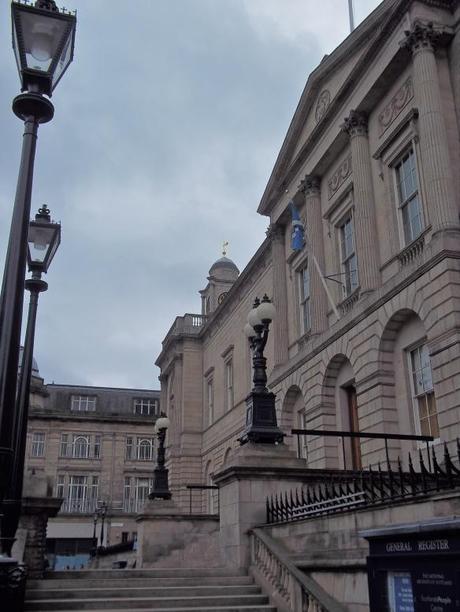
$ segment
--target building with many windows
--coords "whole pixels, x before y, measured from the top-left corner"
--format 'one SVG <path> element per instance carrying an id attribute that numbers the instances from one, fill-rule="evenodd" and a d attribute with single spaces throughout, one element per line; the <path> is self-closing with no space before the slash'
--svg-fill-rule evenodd
<path id="1" fill-rule="evenodd" d="M 172 423 L 169 435 L 169 465 L 176 502 L 186 508 L 185 482 L 212 484 L 238 446 L 245 425 L 246 399 L 251 388 L 251 353 L 243 329 L 256 296 L 270 295 L 277 310 L 266 348 L 270 390 L 275 393 L 278 421 L 290 449 L 297 450 L 293 427 L 315 431 L 298 441 L 306 470 L 323 470 L 342 479 L 345 470 L 373 472 L 381 467 L 411 473 L 410 454 L 428 463 L 434 458 L 447 470 L 446 451 L 456 457 L 456 440 L 460 433 L 460 183 L 460 55 L 460 7 L 455 0 L 386 0 L 311 72 L 257 210 L 269 220 L 268 235 L 244 270 L 234 275 L 221 300 L 211 302 L 199 315 L 178 316 L 165 338 L 156 364 L 161 368 L 161 402 Z M 299 250 L 292 250 L 290 200 L 296 206 L 306 231 L 305 246 Z M 398 434 L 431 436 L 430 452 L 417 440 L 398 439 Z M 213 278 L 225 277 L 229 263 L 218 260 L 211 268 Z M 325 435 L 333 430 L 356 434 L 382 434 L 382 438 Z M 195 510 L 209 509 L 214 500 L 206 491 Z M 298 557 L 309 555 L 291 538 L 289 545 Z M 314 550 L 318 567 L 323 551 Z M 327 563 L 318 569 L 327 577 Z M 367 609 L 364 601 L 354 609 Z"/>
<path id="2" fill-rule="evenodd" d="M 78 567 L 86 562 L 93 543 L 95 511 L 100 510 L 95 534 L 100 545 L 102 522 L 101 509 L 106 508 L 103 532 L 103 542 L 106 546 L 133 539 L 136 533 L 135 515 L 141 508 L 151 488 L 154 465 L 154 422 L 159 413 L 159 391 L 52 384 L 44 384 L 35 366 L 32 388 L 26 461 L 26 476 L 32 473 L 46 482 L 47 494 L 64 499 L 58 517 L 49 520 L 47 538 L 49 559 L 58 567 Z"/>

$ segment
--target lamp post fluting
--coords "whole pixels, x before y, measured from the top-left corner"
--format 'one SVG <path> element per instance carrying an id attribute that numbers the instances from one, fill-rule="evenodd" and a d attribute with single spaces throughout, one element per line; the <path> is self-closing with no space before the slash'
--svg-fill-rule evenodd
<path id="1" fill-rule="evenodd" d="M 47 273 L 49 266 L 60 243 L 61 228 L 60 224 L 52 222 L 49 209 L 43 205 L 35 216 L 35 220 L 30 222 L 28 236 L 28 267 L 33 277 L 25 281 L 25 287 L 30 293 L 30 297 L 27 322 L 22 361 L 20 370 L 16 406 L 16 416 L 13 437 L 13 457 L 10 483 L 3 505 L 3 518 L 2 535 L 4 539 L 6 552 L 10 556 L 20 516 L 27 434 L 30 388 L 32 371 L 36 320 L 39 294 L 48 289 L 48 284 L 41 278 L 43 273 Z"/>
<path id="2" fill-rule="evenodd" d="M 155 423 L 155 431 L 158 439 L 157 464 L 154 470 L 153 488 L 149 495 L 149 499 L 157 499 L 170 500 L 172 495 L 169 489 L 168 470 L 165 466 L 165 444 L 166 432 L 170 424 L 169 420 L 165 413 L 161 412 Z"/>
<path id="3" fill-rule="evenodd" d="M 273 303 L 269 299 L 265 294 L 261 301 L 256 297 L 253 307 L 248 316 L 248 321 L 245 326 L 244 331 L 248 338 L 252 352 L 253 372 L 253 388 L 246 400 L 246 425 L 242 436 L 239 440 L 241 444 L 252 442 L 269 444 L 282 443 L 285 434 L 278 428 L 275 405 L 275 395 L 267 389 L 266 359 L 264 353 L 269 334 L 269 326 L 276 313 Z"/>

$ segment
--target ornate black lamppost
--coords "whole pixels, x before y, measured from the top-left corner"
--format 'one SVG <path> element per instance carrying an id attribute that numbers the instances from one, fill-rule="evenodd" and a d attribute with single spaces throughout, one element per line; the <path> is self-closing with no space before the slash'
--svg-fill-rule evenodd
<path id="1" fill-rule="evenodd" d="M 93 516 L 93 528 L 92 545 L 91 556 L 95 556 L 97 553 L 97 537 L 96 532 L 97 524 L 99 516 L 98 510 L 96 509 Z"/>
<path id="2" fill-rule="evenodd" d="M 170 424 L 169 420 L 165 413 L 161 412 L 159 417 L 155 423 L 155 432 L 157 435 L 158 440 L 157 463 L 154 473 L 154 479 L 152 491 L 149 494 L 149 499 L 162 499 L 167 500 L 171 499 L 171 493 L 169 489 L 168 476 L 168 471 L 165 466 L 165 442 L 166 432 Z"/>
<path id="3" fill-rule="evenodd" d="M 23 93 L 13 100 L 13 112 L 25 123 L 21 158 L 4 271 L 0 302 L 0 509 L 10 484 L 12 473 L 14 434 L 16 429 L 16 402 L 17 378 L 27 252 L 27 242 L 35 152 L 39 124 L 49 122 L 54 116 L 54 107 L 48 98 L 73 59 L 76 19 L 75 14 L 59 10 L 53 0 L 37 0 L 34 5 L 18 1 L 12 1 L 13 46 L 20 76 Z M 15 603 L 6 601 L 10 595 L 10 576 L 18 575 L 17 564 L 8 555 L 10 544 L 8 537 L 4 539 L 2 527 L 0 542 L 0 595 L 3 605 L 13 611 Z"/>
<path id="4" fill-rule="evenodd" d="M 239 441 L 243 444 L 250 442 L 273 444 L 283 441 L 284 434 L 278 427 L 275 406 L 275 395 L 267 389 L 266 360 L 264 350 L 269 336 L 269 326 L 276 313 L 273 304 L 265 294 L 260 302 L 257 297 L 248 316 L 248 321 L 244 329 L 249 341 L 252 350 L 253 360 L 253 388 L 250 394 L 246 399 L 246 425 L 242 436 Z"/>
<path id="5" fill-rule="evenodd" d="M 101 518 L 100 544 L 100 547 L 103 547 L 104 543 L 105 531 L 105 520 L 107 515 L 108 505 L 106 502 L 103 502 L 100 508 L 98 509 L 99 515 Z"/>
<path id="6" fill-rule="evenodd" d="M 30 293 L 30 298 L 24 348 L 19 380 L 16 408 L 12 469 L 11 479 L 3 505 L 2 536 L 4 538 L 6 551 L 10 555 L 20 517 L 27 433 L 30 386 L 33 362 L 34 343 L 36 319 L 39 294 L 47 290 L 48 284 L 41 278 L 42 274 L 46 273 L 60 243 L 61 231 L 60 224 L 52 222 L 49 209 L 44 205 L 35 216 L 35 220 L 30 222 L 28 237 L 28 267 L 33 277 L 25 281 L 25 287 Z"/>

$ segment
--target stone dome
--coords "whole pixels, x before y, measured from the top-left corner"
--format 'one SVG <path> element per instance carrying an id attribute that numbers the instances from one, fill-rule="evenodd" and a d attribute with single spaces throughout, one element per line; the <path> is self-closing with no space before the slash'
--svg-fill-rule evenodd
<path id="1" fill-rule="evenodd" d="M 32 367 L 32 376 L 35 376 L 40 377 L 38 365 L 35 359 L 36 358 L 33 358 Z M 18 368 L 20 373 L 21 370 L 23 357 L 23 347 L 21 345 L 20 349 L 19 362 Z"/>
<path id="2" fill-rule="evenodd" d="M 230 259 L 224 256 L 214 262 L 209 271 L 209 276 L 214 276 L 220 271 L 230 271 L 236 273 L 237 277 L 239 274 L 239 270 L 234 262 Z"/>

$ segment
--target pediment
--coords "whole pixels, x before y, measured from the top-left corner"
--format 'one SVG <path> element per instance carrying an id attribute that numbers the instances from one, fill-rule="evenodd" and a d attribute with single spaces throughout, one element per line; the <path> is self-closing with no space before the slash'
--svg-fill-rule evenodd
<path id="1" fill-rule="evenodd" d="M 286 170 L 296 163 L 300 153 L 313 134 L 321 131 L 321 126 L 328 122 L 333 111 L 339 105 L 347 86 L 353 87 L 367 68 L 366 59 L 370 51 L 375 48 L 379 39 L 383 41 L 389 35 L 387 22 L 399 12 L 399 5 L 410 5 L 410 0 L 386 0 L 364 21 L 329 55 L 324 57 L 319 65 L 310 75 L 303 92 L 258 209 L 260 214 L 269 214 L 270 202 L 273 197 L 273 188 L 281 182 Z"/>
<path id="2" fill-rule="evenodd" d="M 289 161 L 295 158 L 316 126 L 324 117 L 329 107 L 344 84 L 349 78 L 361 58 L 369 46 L 369 39 L 361 38 L 353 52 L 345 53 L 323 68 L 321 66 L 312 74 L 305 100 L 305 110 L 303 116 L 299 117 L 298 138 Z M 327 64 L 329 56 L 326 56 L 322 63 Z"/>

